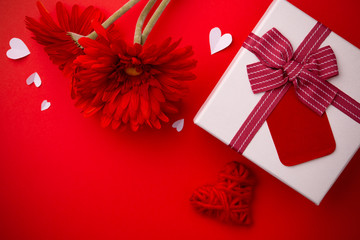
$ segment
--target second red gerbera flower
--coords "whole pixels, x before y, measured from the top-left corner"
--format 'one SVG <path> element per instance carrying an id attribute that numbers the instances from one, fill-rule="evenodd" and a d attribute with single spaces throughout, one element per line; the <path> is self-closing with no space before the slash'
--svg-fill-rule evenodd
<path id="1" fill-rule="evenodd" d="M 83 52 L 69 35 L 68 32 L 73 32 L 82 35 L 86 35 L 94 31 L 91 25 L 91 21 L 103 22 L 105 18 L 104 14 L 99 10 L 91 6 L 88 7 L 81 13 L 78 5 L 74 5 L 70 14 L 61 2 L 56 3 L 56 8 L 58 24 L 54 21 L 41 2 L 37 2 L 37 4 L 41 17 L 39 22 L 30 17 L 26 17 L 26 25 L 28 29 L 34 33 L 34 39 L 39 43 L 45 46 L 45 50 L 53 63 L 59 66 L 60 70 L 64 71 L 67 76 L 72 72 L 72 64 L 74 59 L 79 55 L 83 54 Z"/>

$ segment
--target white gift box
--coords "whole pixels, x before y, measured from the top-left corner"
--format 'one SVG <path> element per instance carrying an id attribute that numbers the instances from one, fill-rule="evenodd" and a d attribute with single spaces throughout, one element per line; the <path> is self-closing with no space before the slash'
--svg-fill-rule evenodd
<path id="1" fill-rule="evenodd" d="M 360 125 L 335 107 L 330 105 L 326 112 L 336 143 L 336 148 L 333 153 L 321 158 L 291 167 L 284 166 L 280 161 L 266 121 L 262 126 L 246 149 L 243 154 L 247 158 L 318 205 L 356 152 L 360 144 Z M 251 89 L 246 69 L 246 65 L 260 61 L 251 52 L 241 47 L 237 54 L 194 119 L 195 123 L 223 142 L 228 145 L 243 123 L 260 99 L 263 93 L 254 94 Z M 284 0 L 275 0 L 270 6 L 258 24 L 252 32 L 260 37 L 273 27 L 277 28 L 291 43 L 295 50 L 317 22 L 303 12 Z M 319 48 L 330 44 L 336 56 L 340 74 L 328 81 L 359 102 L 360 100 L 360 80 L 358 74 L 360 67 L 360 50 L 333 32 L 332 31 Z"/>

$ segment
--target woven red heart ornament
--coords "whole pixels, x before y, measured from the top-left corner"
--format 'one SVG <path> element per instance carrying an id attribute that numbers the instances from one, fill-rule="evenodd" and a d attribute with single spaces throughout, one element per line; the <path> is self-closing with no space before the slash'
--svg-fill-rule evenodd
<path id="1" fill-rule="evenodd" d="M 238 162 L 234 161 L 227 164 L 223 170 L 219 174 L 218 182 L 214 185 L 205 185 L 195 190 L 190 200 L 191 204 L 195 207 L 195 209 L 204 214 L 215 217 L 225 222 L 232 222 L 241 225 L 247 225 L 251 223 L 250 206 L 252 201 L 253 191 L 255 184 L 255 178 L 247 168 Z"/>

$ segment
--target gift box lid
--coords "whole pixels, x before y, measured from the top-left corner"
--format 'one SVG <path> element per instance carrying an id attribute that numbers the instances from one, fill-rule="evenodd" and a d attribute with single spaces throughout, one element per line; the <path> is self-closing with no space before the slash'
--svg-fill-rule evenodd
<path id="1" fill-rule="evenodd" d="M 262 126 L 244 152 L 243 155 L 318 205 L 360 146 L 360 125 L 331 105 L 326 111 L 336 143 L 336 149 L 332 154 L 315 160 L 291 167 L 284 166 L 280 161 L 266 121 Z M 201 108 L 194 119 L 195 123 L 223 142 L 228 145 L 245 120 L 263 95 L 263 93 L 252 94 L 246 69 L 246 65 L 257 62 L 256 56 L 247 50 L 241 47 L 237 54 L 206 101 Z M 256 35 L 261 36 L 275 26 L 291 43 L 294 49 L 298 47 L 305 37 L 315 25 L 317 21 L 286 1 L 282 0 L 274 0 L 253 31 Z M 339 70 L 339 75 L 330 79 L 329 82 L 337 87 L 357 101 L 360 101 L 360 82 L 357 74 L 360 67 L 360 50 L 333 32 L 332 31 L 320 47 L 331 45 L 336 56 Z"/>

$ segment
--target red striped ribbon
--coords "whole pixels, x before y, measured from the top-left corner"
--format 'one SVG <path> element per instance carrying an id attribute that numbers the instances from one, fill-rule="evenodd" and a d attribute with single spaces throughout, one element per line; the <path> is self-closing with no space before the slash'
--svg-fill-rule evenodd
<path id="1" fill-rule="evenodd" d="M 239 152 L 243 153 L 246 148 L 262 125 L 266 120 L 278 103 L 293 84 L 295 88 L 298 99 L 308 107 L 321 116 L 330 104 L 336 107 L 355 121 L 360 123 L 360 103 L 359 103 L 327 81 L 330 78 L 338 75 L 338 70 L 336 58 L 334 53 L 330 46 L 319 48 L 322 43 L 332 31 L 318 22 L 308 34 L 294 53 L 290 43 L 277 29 L 273 28 L 261 37 L 251 33 L 242 46 L 256 55 L 260 62 L 248 65 L 246 66 L 251 87 L 254 93 L 265 92 L 263 96 L 230 142 L 230 146 Z"/>

